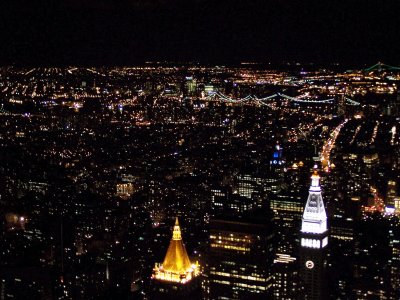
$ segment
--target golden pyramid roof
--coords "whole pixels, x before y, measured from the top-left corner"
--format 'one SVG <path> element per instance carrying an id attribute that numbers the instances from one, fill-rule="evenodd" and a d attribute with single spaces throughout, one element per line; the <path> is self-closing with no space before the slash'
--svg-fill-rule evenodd
<path id="1" fill-rule="evenodd" d="M 180 227 L 179 225 L 178 218 L 176 218 L 175 225 L 173 231 L 173 236 L 171 240 L 165 257 L 162 265 L 164 270 L 169 272 L 178 273 L 182 273 L 186 272 L 191 269 L 191 263 L 182 240 Z"/>

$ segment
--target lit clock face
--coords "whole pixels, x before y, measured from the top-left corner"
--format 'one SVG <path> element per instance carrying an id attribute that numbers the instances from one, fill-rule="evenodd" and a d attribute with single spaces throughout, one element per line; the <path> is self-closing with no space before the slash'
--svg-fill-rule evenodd
<path id="1" fill-rule="evenodd" d="M 310 260 L 308 260 L 307 262 L 306 260 L 305 266 L 309 269 L 315 268 L 314 267 L 314 262 Z"/>

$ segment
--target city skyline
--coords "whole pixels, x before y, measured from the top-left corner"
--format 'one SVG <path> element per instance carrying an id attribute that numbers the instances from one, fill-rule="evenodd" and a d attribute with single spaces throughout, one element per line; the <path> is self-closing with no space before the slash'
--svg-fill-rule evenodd
<path id="1" fill-rule="evenodd" d="M 135 67 L 74 67 L 58 68 L 0 67 L 0 289 L 2 298 L 63 299 L 188 299 L 300 299 L 351 298 L 368 300 L 372 297 L 395 299 L 399 296 L 400 225 L 400 129 L 400 68 L 380 63 L 360 69 L 344 70 L 293 65 L 273 69 L 264 65 L 244 64 L 236 66 L 166 65 L 153 63 Z"/>
<path id="2" fill-rule="evenodd" d="M 252 0 L 246 1 L 216 0 L 13 0 L 0 3 L 0 300 L 24 299 L 39 300 L 325 300 L 329 299 L 400 300 L 400 54 L 400 0 Z"/>

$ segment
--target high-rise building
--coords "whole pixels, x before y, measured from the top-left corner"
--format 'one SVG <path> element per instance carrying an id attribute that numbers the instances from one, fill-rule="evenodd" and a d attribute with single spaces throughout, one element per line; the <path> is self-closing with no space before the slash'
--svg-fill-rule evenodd
<path id="1" fill-rule="evenodd" d="M 210 241 L 205 272 L 205 282 L 204 286 L 206 299 L 271 299 L 272 295 L 272 272 L 271 267 L 273 262 L 274 242 L 274 233 L 271 229 L 272 217 L 262 216 L 258 216 L 256 212 L 251 212 L 251 215 L 219 218 L 210 220 Z"/>
<path id="2" fill-rule="evenodd" d="M 117 183 L 116 188 L 116 196 L 117 196 L 123 199 L 127 199 L 132 195 L 134 191 L 134 187 L 132 183 L 128 182 L 128 183 L 123 182 L 125 183 Z"/>
<path id="3" fill-rule="evenodd" d="M 391 261 L 390 259 L 391 267 L 390 271 L 391 283 L 391 295 L 392 299 L 400 299 L 400 226 L 400 222 L 399 218 L 392 218 L 390 223 L 389 234 L 389 243 L 391 254 Z"/>
<path id="4" fill-rule="evenodd" d="M 330 168 L 327 174 L 329 181 L 324 182 L 324 201 L 327 207 L 327 212 L 329 220 L 329 248 L 328 271 L 329 277 L 328 288 L 331 299 L 346 299 L 351 293 L 353 281 L 354 243 L 354 233 L 356 225 L 359 219 L 361 193 L 351 191 L 347 188 L 349 176 L 342 176 L 352 169 L 339 162 L 339 167 Z M 351 178 L 352 183 L 356 182 L 360 179 Z"/>
<path id="5" fill-rule="evenodd" d="M 162 264 L 156 263 L 151 279 L 151 284 L 150 299 L 201 299 L 200 278 L 200 266 L 196 263 L 192 263 L 189 258 L 183 243 L 178 218 L 176 218 L 175 225 L 173 231 L 173 235 L 168 248 L 166 255 Z"/>
<path id="6" fill-rule="evenodd" d="M 328 270 L 329 274 L 329 292 L 331 298 L 338 299 L 346 298 L 351 292 L 353 281 L 354 242 L 354 227 L 357 220 L 354 218 L 346 215 L 337 210 L 336 212 L 330 220 L 329 255 L 330 253 Z"/>
<path id="7" fill-rule="evenodd" d="M 287 182 L 278 194 L 270 194 L 269 201 L 270 207 L 274 214 L 274 219 L 278 235 L 280 236 L 277 247 L 277 253 L 293 256 L 297 256 L 298 250 L 298 240 L 299 242 L 298 234 L 300 227 L 301 219 L 304 207 L 303 200 L 302 201 L 304 192 L 303 188 L 304 184 L 300 179 L 300 177 L 302 170 L 292 168 L 287 171 L 285 175 L 285 182 Z"/>
<path id="8" fill-rule="evenodd" d="M 283 148 L 277 143 L 274 150 L 272 159 L 270 161 L 270 171 L 266 179 L 266 190 L 273 194 L 277 194 L 281 190 L 284 179 L 285 166 L 286 162 L 283 156 Z"/>
<path id="9" fill-rule="evenodd" d="M 396 181 L 390 180 L 387 184 L 386 202 L 386 206 L 393 208 L 395 207 L 395 199 L 397 195 L 396 186 Z"/>
<path id="10" fill-rule="evenodd" d="M 353 292 L 352 299 L 368 300 L 369 299 L 397 299 L 390 297 L 390 290 L 391 282 L 390 273 L 397 267 L 395 261 L 391 267 L 392 259 L 392 255 L 394 254 L 393 258 L 396 258 L 396 233 L 391 237 L 389 233 L 390 227 L 390 221 L 377 212 L 369 212 L 357 225 L 355 235 Z M 393 265 L 394 269 L 390 269 Z"/>
<path id="11" fill-rule="evenodd" d="M 48 300 L 52 299 L 51 280 L 51 270 L 35 267 L 12 267 L 2 266 L 0 269 L 0 299 L 31 299 L 35 300 L 43 299 Z"/>
<path id="12" fill-rule="evenodd" d="M 265 198 L 260 181 L 262 179 L 252 177 L 249 175 L 240 175 L 237 179 L 237 189 L 233 190 L 225 187 L 211 188 L 211 216 L 214 216 L 224 214 L 240 214 L 253 209 L 260 208 L 263 204 Z"/>
<path id="13" fill-rule="evenodd" d="M 343 93 L 343 94 L 339 96 L 338 101 L 337 108 L 337 112 L 339 116 L 342 116 L 346 114 L 346 102 L 345 93 Z"/>
<path id="14" fill-rule="evenodd" d="M 303 288 L 300 284 L 299 271 L 298 269 L 297 258 L 286 254 L 281 254 L 279 252 L 274 260 L 273 269 L 274 288 L 273 289 L 273 299 L 280 300 L 287 300 L 300 299 L 303 295 Z"/>
<path id="15" fill-rule="evenodd" d="M 397 97 L 393 98 L 389 102 L 384 109 L 385 116 L 386 115 L 395 117 L 399 117 L 400 111 L 400 91 L 398 91 Z"/>
<path id="16" fill-rule="evenodd" d="M 303 213 L 301 230 L 300 265 L 300 269 L 301 279 L 303 280 L 305 289 L 305 299 L 310 300 L 319 300 L 327 297 L 327 282 L 326 278 L 327 258 L 328 234 L 327 221 L 327 217 L 321 193 L 320 178 L 316 170 L 311 178 L 312 180 L 306 205 Z"/>
<path id="17" fill-rule="evenodd" d="M 252 199 L 256 198 L 256 196 L 261 194 L 263 179 L 249 174 L 241 174 L 237 176 L 237 191 L 239 195 L 247 198 Z M 261 207 L 261 203 L 259 203 L 260 208 Z M 261 196 L 258 198 L 262 198 Z"/>
<path id="18" fill-rule="evenodd" d="M 186 95 L 191 96 L 195 95 L 195 94 L 197 90 L 197 84 L 196 79 L 195 79 L 191 76 L 189 76 L 185 78 L 184 87 L 184 91 Z"/>

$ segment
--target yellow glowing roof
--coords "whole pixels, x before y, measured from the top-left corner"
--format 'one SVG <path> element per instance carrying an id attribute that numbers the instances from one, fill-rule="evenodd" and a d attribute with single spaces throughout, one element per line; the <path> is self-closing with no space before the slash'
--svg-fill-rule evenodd
<path id="1" fill-rule="evenodd" d="M 173 232 L 173 236 L 171 240 L 164 260 L 162 265 L 164 270 L 170 272 L 176 273 L 180 273 L 187 272 L 191 268 L 191 264 L 189 258 L 182 240 L 180 228 L 177 217 L 176 220 Z"/>
<path id="2" fill-rule="evenodd" d="M 314 170 L 313 174 L 311 178 L 314 179 L 318 179 L 319 181 L 320 177 L 317 170 Z"/>

